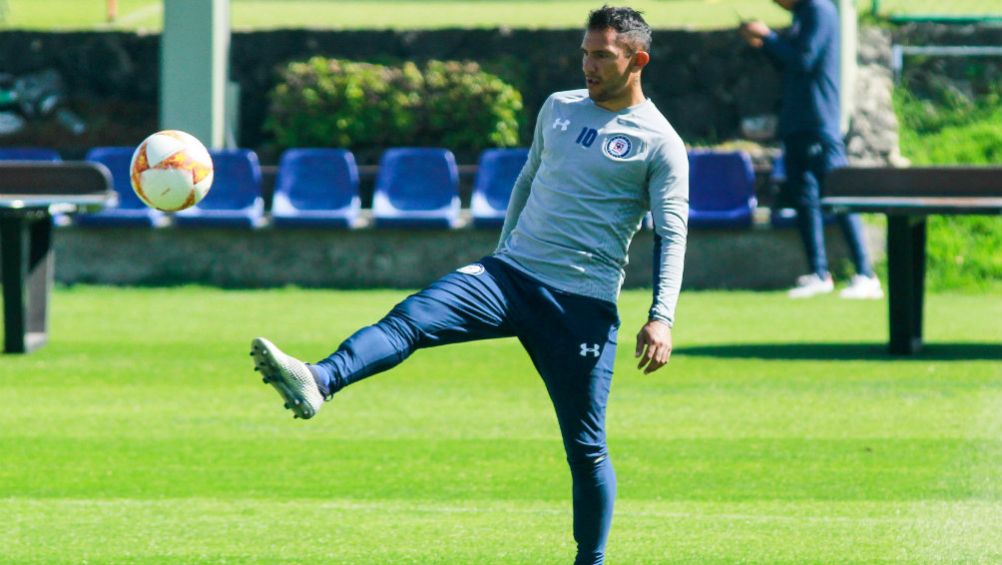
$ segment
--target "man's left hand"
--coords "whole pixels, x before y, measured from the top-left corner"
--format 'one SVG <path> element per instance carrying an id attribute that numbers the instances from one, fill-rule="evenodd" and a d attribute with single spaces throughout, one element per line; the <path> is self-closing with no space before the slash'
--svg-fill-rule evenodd
<path id="1" fill-rule="evenodd" d="M 671 329 L 666 322 L 651 320 L 645 324 L 637 335 L 635 357 L 640 358 L 638 369 L 643 368 L 645 375 L 655 371 L 668 363 L 672 349 L 672 342 Z"/>

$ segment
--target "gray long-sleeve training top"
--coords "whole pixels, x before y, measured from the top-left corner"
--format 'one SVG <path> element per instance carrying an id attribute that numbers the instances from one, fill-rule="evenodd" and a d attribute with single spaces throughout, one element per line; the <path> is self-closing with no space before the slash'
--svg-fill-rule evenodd
<path id="1" fill-rule="evenodd" d="M 687 230 L 689 186 L 687 153 L 681 138 L 649 99 L 637 105 L 615 112 L 598 107 L 583 89 L 552 94 L 540 109 L 529 157 L 514 186 L 495 256 L 555 289 L 616 303 L 624 279 L 629 244 L 640 227 L 646 211 L 651 210 L 657 243 L 654 261 L 654 298 L 648 317 L 673 325 L 682 276 Z"/>

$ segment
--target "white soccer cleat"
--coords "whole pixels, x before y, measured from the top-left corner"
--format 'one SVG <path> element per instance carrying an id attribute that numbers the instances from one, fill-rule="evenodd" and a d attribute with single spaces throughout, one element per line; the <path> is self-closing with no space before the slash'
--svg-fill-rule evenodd
<path id="1" fill-rule="evenodd" d="M 259 337 L 252 340 L 251 356 L 255 359 L 255 370 L 262 372 L 262 380 L 276 389 L 285 401 L 285 408 L 293 410 L 295 417 L 306 419 L 313 417 L 322 406 L 324 399 L 308 367 L 301 361 L 285 354 L 267 339 Z"/>
<path id="2" fill-rule="evenodd" d="M 882 299 L 884 295 L 879 279 L 875 276 L 869 277 L 861 275 L 854 275 L 849 285 L 840 291 L 840 297 L 848 299 Z"/>
<path id="3" fill-rule="evenodd" d="M 834 285 L 830 275 L 823 279 L 816 274 L 799 276 L 796 281 L 796 285 L 788 291 L 788 296 L 792 298 L 804 298 L 811 297 L 816 295 L 829 293 L 834 290 Z"/>

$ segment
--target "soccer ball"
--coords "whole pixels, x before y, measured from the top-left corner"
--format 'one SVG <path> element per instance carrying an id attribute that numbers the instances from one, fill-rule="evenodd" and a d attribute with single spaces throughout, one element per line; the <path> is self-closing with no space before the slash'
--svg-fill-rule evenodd
<path id="1" fill-rule="evenodd" d="M 174 212 L 188 208 L 198 203 L 208 192 L 213 180 L 213 165 L 209 153 L 199 140 L 187 133 L 175 130 L 166 130 L 152 134 L 141 143 L 133 154 L 130 169 L 131 185 L 136 194 L 146 205 L 163 211 Z"/>

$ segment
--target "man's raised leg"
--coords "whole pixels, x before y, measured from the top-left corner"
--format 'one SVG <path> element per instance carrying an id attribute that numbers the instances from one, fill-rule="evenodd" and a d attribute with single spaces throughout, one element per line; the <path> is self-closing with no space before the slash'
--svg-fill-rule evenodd
<path id="1" fill-rule="evenodd" d="M 512 332 L 507 321 L 507 301 L 491 270 L 481 267 L 477 269 L 466 268 L 448 274 L 397 305 L 378 323 L 359 330 L 341 344 L 335 352 L 320 362 L 309 365 L 284 353 L 264 338 L 256 338 L 251 344 L 257 370 L 263 371 L 265 381 L 273 385 L 283 398 L 285 406 L 304 418 L 312 417 L 327 399 L 342 388 L 366 377 L 394 367 L 420 348 L 472 340 L 511 336 Z"/>

